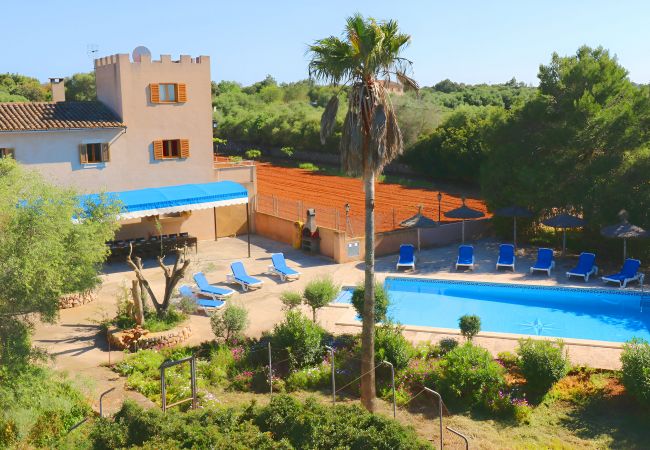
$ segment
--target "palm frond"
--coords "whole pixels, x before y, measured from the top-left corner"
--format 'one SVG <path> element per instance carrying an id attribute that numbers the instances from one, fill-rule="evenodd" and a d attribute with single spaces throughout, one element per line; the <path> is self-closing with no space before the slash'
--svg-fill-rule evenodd
<path id="1" fill-rule="evenodd" d="M 323 146 L 326 142 L 327 138 L 332 134 L 334 127 L 336 123 L 336 116 L 338 111 L 339 101 L 338 95 L 334 94 L 327 104 L 321 118 L 320 141 Z"/>
<path id="2" fill-rule="evenodd" d="M 373 149 L 375 154 L 373 160 L 381 161 L 385 158 L 386 143 L 387 118 L 385 108 L 383 104 L 380 104 L 375 108 L 370 131 L 370 148 Z"/>
<path id="3" fill-rule="evenodd" d="M 403 72 L 401 71 L 397 71 L 396 76 L 399 82 L 403 85 L 405 90 L 409 90 L 416 91 L 416 93 L 419 89 L 419 84 L 413 79 L 408 76 Z"/>

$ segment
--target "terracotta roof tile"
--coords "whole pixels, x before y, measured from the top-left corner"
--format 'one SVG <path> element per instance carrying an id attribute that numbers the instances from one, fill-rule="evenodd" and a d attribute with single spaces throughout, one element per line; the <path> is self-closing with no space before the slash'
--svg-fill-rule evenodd
<path id="1" fill-rule="evenodd" d="M 0 103 L 0 132 L 7 131 L 23 131 L 89 128 L 109 128 L 124 127 L 119 118 L 100 102 L 95 101 L 81 102 L 65 101 L 67 102 L 24 102 Z"/>

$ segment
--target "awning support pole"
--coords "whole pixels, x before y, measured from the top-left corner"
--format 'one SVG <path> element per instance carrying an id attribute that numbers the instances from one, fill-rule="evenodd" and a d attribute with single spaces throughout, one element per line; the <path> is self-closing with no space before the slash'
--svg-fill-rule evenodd
<path id="1" fill-rule="evenodd" d="M 250 239 L 250 218 L 249 207 L 249 203 L 246 203 L 246 213 L 247 219 L 246 223 L 247 233 L 248 255 L 248 258 L 252 257 L 251 256 Z"/>
<path id="2" fill-rule="evenodd" d="M 216 241 L 218 240 L 217 225 L 217 208 L 215 207 L 213 208 L 214 212 L 214 240 Z"/>

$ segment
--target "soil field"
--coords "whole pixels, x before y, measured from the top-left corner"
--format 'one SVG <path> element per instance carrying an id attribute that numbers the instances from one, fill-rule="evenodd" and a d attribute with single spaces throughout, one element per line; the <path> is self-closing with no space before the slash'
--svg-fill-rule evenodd
<path id="1" fill-rule="evenodd" d="M 364 193 L 361 179 L 329 175 L 301 169 L 277 166 L 267 163 L 258 163 L 257 168 L 258 190 L 257 210 L 261 212 L 271 213 L 285 218 L 304 221 L 306 208 L 314 208 L 316 212 L 317 225 L 346 230 L 345 207 L 346 203 L 350 205 L 349 224 L 357 234 L 363 231 L 364 213 Z M 423 214 L 434 220 L 438 221 L 438 191 L 387 183 L 377 183 L 376 188 L 376 227 L 378 232 L 399 228 L 399 223 L 417 213 L 420 206 L 423 206 Z M 441 205 L 441 219 L 443 223 L 453 221 L 444 217 L 444 212 L 461 206 L 462 200 L 459 195 L 453 195 L 443 191 Z M 488 217 L 484 201 L 474 198 L 467 198 L 465 205 L 484 212 Z"/>

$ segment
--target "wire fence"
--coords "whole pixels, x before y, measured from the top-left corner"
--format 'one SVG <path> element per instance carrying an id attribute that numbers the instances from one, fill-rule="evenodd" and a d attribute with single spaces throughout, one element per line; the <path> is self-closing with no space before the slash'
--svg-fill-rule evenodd
<path id="1" fill-rule="evenodd" d="M 339 207 L 327 206 L 313 202 L 307 202 L 300 200 L 284 198 L 272 195 L 257 194 L 255 208 L 257 212 L 263 213 L 287 220 L 305 222 L 307 209 L 314 209 L 316 213 L 316 222 L 319 226 L 344 232 L 352 237 L 358 237 L 363 235 L 365 224 L 365 215 L 363 205 L 353 205 L 346 213 L 346 203 Z M 452 206 L 442 202 L 440 207 L 408 206 L 388 208 L 375 211 L 375 228 L 377 232 L 386 232 L 401 229 L 401 223 L 419 213 L 439 223 L 450 223 L 455 221 L 444 217 L 444 212 Z"/>

